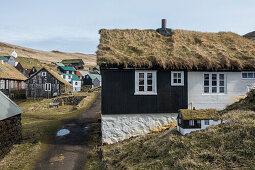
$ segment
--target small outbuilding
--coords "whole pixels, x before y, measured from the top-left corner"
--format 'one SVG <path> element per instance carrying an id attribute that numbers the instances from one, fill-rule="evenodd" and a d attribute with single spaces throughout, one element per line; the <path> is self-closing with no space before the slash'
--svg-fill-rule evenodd
<path id="1" fill-rule="evenodd" d="M 22 137 L 21 118 L 21 113 L 23 113 L 23 110 L 18 107 L 20 106 L 17 105 L 9 98 L 3 93 L 0 90 L 0 106 L 1 110 L 0 115 L 0 158 L 7 152 L 9 147 L 10 147 L 14 144 L 20 141 Z"/>
<path id="2" fill-rule="evenodd" d="M 208 109 L 194 110 L 184 109 L 180 109 L 179 113 L 177 117 L 177 130 L 183 135 L 185 135 L 194 131 L 196 131 L 201 130 L 213 125 L 217 125 L 221 123 L 220 117 L 218 111 L 214 109 Z"/>

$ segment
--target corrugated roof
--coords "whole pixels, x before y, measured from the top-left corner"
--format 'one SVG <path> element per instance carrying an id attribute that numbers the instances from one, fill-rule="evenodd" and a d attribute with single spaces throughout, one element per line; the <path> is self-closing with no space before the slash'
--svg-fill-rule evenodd
<path id="1" fill-rule="evenodd" d="M 81 71 L 76 71 L 76 75 L 78 76 L 82 76 L 83 75 L 79 72 Z"/>
<path id="2" fill-rule="evenodd" d="M 95 74 L 88 74 L 91 78 L 93 80 L 97 78 L 99 78 L 97 79 L 101 81 L 101 75 Z"/>
<path id="3" fill-rule="evenodd" d="M 59 67 L 66 71 L 77 71 L 72 67 L 61 66 Z"/>
<path id="4" fill-rule="evenodd" d="M 4 94 L 0 91 L 0 109 L 1 107 L 0 116 L 0 120 L 3 120 L 16 115 L 23 113 L 23 110 L 16 104 Z"/>
<path id="5" fill-rule="evenodd" d="M 215 109 L 204 109 L 196 110 L 184 109 L 180 109 L 180 112 L 182 116 L 183 121 L 184 120 L 219 120 L 220 118 L 220 116 L 217 110 Z"/>
<path id="6" fill-rule="evenodd" d="M 11 65 L 6 63 L 2 64 L 0 62 L 0 78 L 5 79 L 19 80 L 23 80 L 23 81 L 27 79 L 25 76 L 14 67 Z"/>

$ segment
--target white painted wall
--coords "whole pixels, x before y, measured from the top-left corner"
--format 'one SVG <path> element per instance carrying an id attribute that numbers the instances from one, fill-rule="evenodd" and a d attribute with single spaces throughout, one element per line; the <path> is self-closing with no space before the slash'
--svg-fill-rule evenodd
<path id="1" fill-rule="evenodd" d="M 66 81 L 70 83 L 72 82 L 72 75 L 67 75 L 69 74 L 61 74 L 61 77 Z M 64 75 L 65 75 L 65 79 L 64 76 Z"/>
<path id="2" fill-rule="evenodd" d="M 176 122 L 177 116 L 177 114 L 167 113 L 163 114 L 127 114 L 105 115 L 101 115 L 101 123 L 102 139 L 102 143 L 107 143 L 109 144 L 124 140 L 134 136 L 138 136 L 146 134 L 150 132 L 155 128 L 169 124 L 173 122 Z"/>
<path id="3" fill-rule="evenodd" d="M 180 128 L 177 123 L 177 129 L 182 135 L 185 135 L 194 131 L 202 130 L 207 128 L 208 127 L 213 125 L 217 125 L 221 123 L 221 120 L 215 120 L 217 121 L 211 120 L 209 120 L 209 125 L 205 125 L 204 120 L 201 120 L 201 128 L 195 128 L 185 129 L 181 127 Z"/>
<path id="4" fill-rule="evenodd" d="M 73 88 L 73 92 L 74 91 L 78 92 L 81 91 L 81 81 L 72 81 Z M 77 82 L 77 85 L 75 85 L 75 82 Z"/>
<path id="5" fill-rule="evenodd" d="M 228 105 L 229 105 L 237 101 L 241 98 L 245 97 L 247 92 L 253 87 L 255 86 L 255 79 L 251 79 L 247 80 L 241 78 L 241 72 L 225 72 L 226 76 L 226 93 L 224 94 L 203 94 L 203 73 L 205 72 L 188 72 L 188 101 L 189 107 L 187 108 L 192 109 L 192 103 L 194 108 L 198 109 L 209 109 L 207 108 L 223 109 Z"/>

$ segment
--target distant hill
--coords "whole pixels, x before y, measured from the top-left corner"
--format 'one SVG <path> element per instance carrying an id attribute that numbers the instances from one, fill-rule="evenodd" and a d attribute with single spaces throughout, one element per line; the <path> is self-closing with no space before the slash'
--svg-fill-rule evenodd
<path id="1" fill-rule="evenodd" d="M 242 36 L 253 41 L 255 41 L 255 31 L 251 32 L 250 32 Z"/>
<path id="2" fill-rule="evenodd" d="M 85 65 L 96 65 L 96 55 L 89 54 L 75 53 L 71 53 L 56 51 L 42 51 L 24 47 L 14 45 L 2 42 L 0 42 L 0 56 L 3 55 L 11 55 L 12 52 L 14 48 L 18 55 L 18 57 L 34 58 L 47 63 L 54 62 L 59 62 L 63 60 L 64 59 L 83 59 Z"/>

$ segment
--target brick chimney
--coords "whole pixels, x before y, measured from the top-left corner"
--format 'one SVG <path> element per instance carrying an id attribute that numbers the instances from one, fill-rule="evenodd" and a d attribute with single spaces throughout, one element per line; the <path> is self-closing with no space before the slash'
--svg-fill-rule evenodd
<path id="1" fill-rule="evenodd" d="M 172 34 L 172 33 L 171 29 L 170 29 L 166 27 L 167 23 L 167 20 L 166 19 L 162 19 L 162 27 L 157 29 L 156 31 L 161 34 L 165 36 L 171 36 Z"/>

